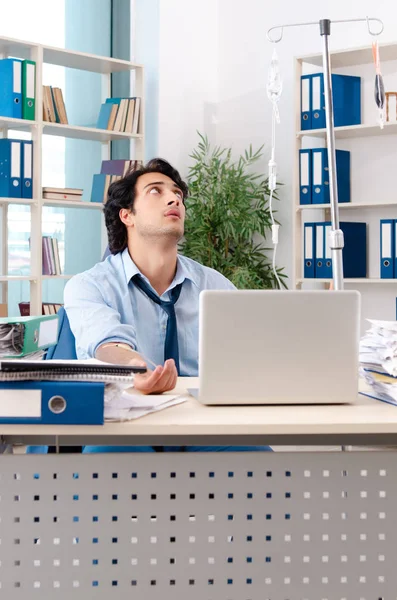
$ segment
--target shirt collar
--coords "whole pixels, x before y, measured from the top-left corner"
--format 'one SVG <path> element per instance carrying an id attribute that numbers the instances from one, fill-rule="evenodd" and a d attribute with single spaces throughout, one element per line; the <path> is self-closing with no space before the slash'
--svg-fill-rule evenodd
<path id="1" fill-rule="evenodd" d="M 198 288 L 199 284 L 196 274 L 189 266 L 190 266 L 179 254 L 177 257 L 177 270 L 173 281 L 170 288 L 181 283 L 186 279 L 191 280 Z M 123 265 L 127 284 L 136 274 L 140 274 L 147 281 L 147 279 L 140 271 L 130 256 L 127 247 L 121 254 L 121 257 Z"/>

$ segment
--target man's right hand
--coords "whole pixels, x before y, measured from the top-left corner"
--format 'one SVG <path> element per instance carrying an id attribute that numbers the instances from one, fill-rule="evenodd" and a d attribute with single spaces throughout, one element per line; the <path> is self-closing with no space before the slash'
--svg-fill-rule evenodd
<path id="1" fill-rule="evenodd" d="M 159 394 L 174 389 L 176 385 L 178 376 L 177 370 L 173 359 L 168 359 L 163 366 L 159 365 L 152 371 L 148 369 L 146 373 L 142 374 L 135 374 L 134 379 L 134 388 L 145 394 Z M 147 366 L 144 362 L 135 358 L 129 361 L 129 364 L 136 366 Z"/>

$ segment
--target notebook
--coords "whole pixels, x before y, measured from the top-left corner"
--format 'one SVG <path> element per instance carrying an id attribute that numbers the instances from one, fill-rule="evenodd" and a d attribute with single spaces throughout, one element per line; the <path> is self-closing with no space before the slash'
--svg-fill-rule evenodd
<path id="1" fill-rule="evenodd" d="M 135 373 L 146 373 L 146 367 L 140 367 L 129 365 L 117 365 L 103 362 L 96 359 L 88 359 L 86 360 L 49 360 L 45 361 L 37 360 L 0 360 L 0 381 L 24 381 L 28 380 L 49 381 L 99 381 L 107 383 L 133 383 Z"/>

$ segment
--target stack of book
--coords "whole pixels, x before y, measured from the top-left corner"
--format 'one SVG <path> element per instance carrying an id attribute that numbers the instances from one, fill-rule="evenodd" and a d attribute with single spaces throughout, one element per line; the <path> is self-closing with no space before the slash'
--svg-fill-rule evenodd
<path id="1" fill-rule="evenodd" d="M 107 203 L 108 191 L 110 184 L 123 178 L 128 173 L 139 169 L 142 165 L 142 161 L 132 160 L 121 160 L 103 160 L 100 174 L 94 174 L 91 197 L 91 202 Z"/>
<path id="2" fill-rule="evenodd" d="M 53 315 L 58 314 L 59 309 L 64 305 L 57 303 L 42 302 L 42 315 Z M 19 306 L 20 315 L 25 317 L 26 316 L 30 316 L 30 302 L 21 302 L 17 305 Z"/>
<path id="3" fill-rule="evenodd" d="M 368 395 L 377 399 L 390 403 L 397 404 L 397 321 L 383 321 L 369 320 L 371 327 L 360 341 L 360 359 L 361 373 L 369 387 Z"/>
<path id="4" fill-rule="evenodd" d="M 107 98 L 105 103 L 101 105 L 98 121 L 96 127 L 100 129 L 137 134 L 140 132 L 140 116 L 141 98 L 136 97 L 130 98 Z"/>
<path id="5" fill-rule="evenodd" d="M 68 122 L 65 105 L 61 88 L 49 86 L 43 86 L 43 120 L 48 122 L 57 123 L 68 124 Z"/>
<path id="6" fill-rule="evenodd" d="M 58 242 L 57 238 L 49 236 L 43 236 L 42 241 L 42 263 L 43 267 L 42 274 L 45 275 L 61 275 L 61 270 L 59 254 Z"/>
<path id="7" fill-rule="evenodd" d="M 60 200 L 74 200 L 78 201 L 82 199 L 83 190 L 75 188 L 67 188 L 47 187 L 43 187 L 43 199 Z"/>

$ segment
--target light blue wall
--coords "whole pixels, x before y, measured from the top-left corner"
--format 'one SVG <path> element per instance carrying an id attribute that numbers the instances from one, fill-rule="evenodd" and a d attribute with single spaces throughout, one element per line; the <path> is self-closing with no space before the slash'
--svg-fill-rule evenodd
<path id="1" fill-rule="evenodd" d="M 135 50 L 136 52 L 135 61 L 144 65 L 145 69 L 145 105 L 146 109 L 145 124 L 145 156 L 146 160 L 157 156 L 158 152 L 159 77 L 159 37 L 160 33 L 159 16 L 159 0 L 135 0 L 135 17 L 136 21 L 134 26 L 135 38 Z M 178 35 L 178 27 L 175 23 L 175 35 Z"/>
<path id="2" fill-rule="evenodd" d="M 106 56 L 111 55 L 111 0 L 67 0 L 65 8 L 65 21 L 66 25 L 65 36 L 66 48 Z M 100 211 L 74 209 L 69 209 L 64 211 L 66 216 L 65 247 L 65 273 L 73 274 L 89 268 L 101 259 L 101 224 L 103 217 Z M 99 74 L 69 69 L 66 72 L 66 102 L 69 123 L 78 125 L 95 126 L 102 99 L 102 78 Z M 89 199 L 91 191 L 93 173 L 100 173 L 102 157 L 100 143 L 77 140 L 66 140 L 66 186 L 84 188 L 84 198 Z"/>

